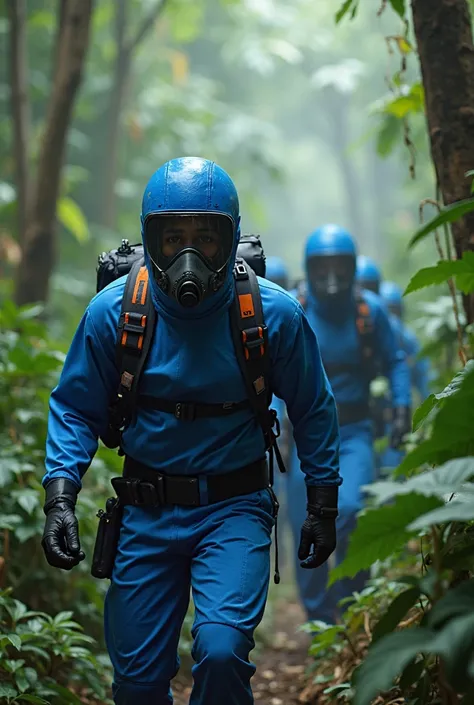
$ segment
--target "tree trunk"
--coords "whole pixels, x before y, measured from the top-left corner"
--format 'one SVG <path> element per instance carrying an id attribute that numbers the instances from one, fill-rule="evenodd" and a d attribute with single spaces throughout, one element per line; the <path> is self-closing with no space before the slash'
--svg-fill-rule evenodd
<path id="1" fill-rule="evenodd" d="M 104 169 L 103 179 L 104 187 L 100 221 L 105 226 L 111 229 L 115 229 L 117 216 L 117 203 L 115 188 L 119 172 L 119 153 L 121 116 L 125 101 L 127 84 L 129 78 L 133 55 L 137 48 L 152 29 L 157 18 L 165 8 L 166 0 L 158 0 L 145 17 L 141 21 L 134 36 L 127 38 L 127 18 L 126 8 L 129 0 L 116 0 L 116 54 L 114 70 L 114 79 L 107 111 L 107 136 L 103 161 Z"/>
<path id="2" fill-rule="evenodd" d="M 474 169 L 474 52 L 470 13 L 467 0 L 412 0 L 412 9 L 425 95 L 427 120 L 432 154 L 440 191 L 445 204 L 470 197 L 470 181 L 465 175 L 468 170 Z M 469 214 L 452 226 L 455 247 L 458 258 L 467 250 L 474 250 L 474 214 Z M 468 322 L 474 322 L 474 298 L 464 296 L 464 306 Z"/>
<path id="3" fill-rule="evenodd" d="M 49 283 L 56 259 L 56 204 L 59 192 L 61 171 L 66 143 L 67 133 L 78 88 L 80 84 L 89 37 L 93 0 L 61 0 L 61 7 L 54 78 L 39 155 L 37 177 L 28 215 L 22 261 L 17 274 L 15 298 L 18 305 L 47 300 L 49 291 Z"/>
<path id="4" fill-rule="evenodd" d="M 336 93 L 333 89 L 328 88 L 324 93 L 329 107 L 328 117 L 330 123 L 329 128 L 334 155 L 339 166 L 339 171 L 343 186 L 344 198 L 349 218 L 351 231 L 357 239 L 366 237 L 363 225 L 363 218 L 360 205 L 361 200 L 360 187 L 360 181 L 356 175 L 354 165 L 348 153 L 350 141 L 350 127 L 349 122 L 350 98 L 340 93 Z"/>
<path id="5" fill-rule="evenodd" d="M 10 70 L 11 92 L 11 105 L 14 139 L 14 159 L 16 167 L 16 184 L 18 219 L 18 240 L 21 248 L 24 240 L 29 202 L 29 191 L 30 181 L 28 167 L 28 153 L 30 118 L 30 109 L 28 95 L 27 61 L 26 24 L 26 0 L 8 0 L 7 5 L 10 22 Z"/>
<path id="6" fill-rule="evenodd" d="M 127 82 L 130 70 L 131 55 L 126 44 L 126 31 L 127 25 L 126 6 L 129 0 L 116 0 L 116 53 L 114 69 L 114 78 L 107 113 L 107 135 L 105 143 L 105 153 L 103 163 L 104 170 L 103 174 L 104 194 L 102 209 L 101 224 L 113 230 L 116 225 L 116 209 L 115 186 L 117 180 L 120 125 L 121 115 L 124 103 Z"/>

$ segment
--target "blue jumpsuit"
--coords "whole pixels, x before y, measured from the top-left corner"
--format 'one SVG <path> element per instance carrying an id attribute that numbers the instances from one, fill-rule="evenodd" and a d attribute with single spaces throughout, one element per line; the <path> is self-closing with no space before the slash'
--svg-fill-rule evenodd
<path id="1" fill-rule="evenodd" d="M 105 638 L 114 669 L 113 697 L 117 705 L 170 705 L 173 701 L 169 683 L 180 667 L 176 650 L 191 591 L 195 606 L 192 705 L 252 705 L 250 679 L 256 669 L 249 659 L 255 629 L 262 617 L 268 590 L 271 532 L 274 521 L 270 493 L 266 490 L 201 507 L 167 506 L 155 508 L 125 507 L 114 571 L 105 604 Z M 63 476 L 80 486 L 106 427 L 108 403 L 116 393 L 119 373 L 115 361 L 116 328 L 126 279 L 118 279 L 92 299 L 76 331 L 58 385 L 51 395 L 45 482 Z M 245 387 L 232 342 L 228 310 L 234 296 L 232 260 L 222 289 L 190 311 L 181 307 L 156 286 L 147 260 L 158 322 L 141 381 L 142 392 L 171 400 L 217 403 L 246 399 Z M 258 280 L 269 338 L 272 390 L 286 403 L 300 457 L 303 481 L 316 485 L 339 484 L 339 435 L 334 399 L 322 366 L 316 338 L 300 305 L 288 294 L 266 280 Z M 139 409 L 135 419 L 123 434 L 124 453 L 164 473 L 198 476 L 201 498 L 205 501 L 208 475 L 226 473 L 264 457 L 265 448 L 261 429 L 249 408 L 228 416 L 184 421 L 161 411 Z M 227 213 L 234 209 L 234 222 L 238 223 L 238 199 L 220 172 L 211 162 L 174 159 L 164 175 L 158 171 L 145 191 L 142 218 L 150 211 L 208 212 L 215 207 Z M 186 190 L 174 188 L 173 162 L 183 162 L 190 173 Z M 240 230 L 236 226 L 233 259 Z"/>
<path id="2" fill-rule="evenodd" d="M 310 324 L 317 335 L 323 361 L 329 363 L 351 363 L 353 368 L 331 376 L 330 380 L 337 404 L 352 403 L 368 404 L 369 388 L 370 379 L 361 372 L 360 342 L 355 323 L 355 300 L 348 300 L 342 307 L 329 309 L 327 304 L 308 294 L 306 311 Z M 362 486 L 374 480 L 374 466 L 372 421 L 368 418 L 355 423 L 342 425 L 340 429 L 341 438 L 340 465 L 343 482 L 339 493 L 338 542 L 335 558 L 337 563 L 341 562 L 346 552 L 350 535 L 355 526 L 357 513 L 363 508 Z M 363 291 L 363 297 L 368 305 L 374 328 L 375 365 L 389 378 L 394 406 L 408 406 L 410 402 L 409 373 L 404 354 L 399 348 L 386 311 L 378 296 L 369 291 Z M 296 576 L 301 598 L 309 618 L 333 623 L 337 615 L 337 604 L 339 600 L 363 588 L 367 576 L 363 572 L 353 579 L 340 581 L 327 590 L 328 563 L 313 571 L 303 570 L 296 560 Z M 298 449 L 294 448 L 293 459 L 289 481 L 289 511 L 296 548 L 299 540 L 299 530 L 305 511 L 305 488 L 298 472 Z"/>

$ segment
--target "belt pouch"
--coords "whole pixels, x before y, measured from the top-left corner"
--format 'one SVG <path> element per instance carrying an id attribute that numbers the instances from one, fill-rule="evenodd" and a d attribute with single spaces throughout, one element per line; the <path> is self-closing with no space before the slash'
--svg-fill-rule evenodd
<path id="1" fill-rule="evenodd" d="M 92 576 L 100 579 L 111 578 L 116 556 L 121 525 L 123 508 L 118 498 L 112 497 L 107 500 L 106 505 L 106 511 L 100 510 L 98 513 L 99 521 L 91 569 Z"/>

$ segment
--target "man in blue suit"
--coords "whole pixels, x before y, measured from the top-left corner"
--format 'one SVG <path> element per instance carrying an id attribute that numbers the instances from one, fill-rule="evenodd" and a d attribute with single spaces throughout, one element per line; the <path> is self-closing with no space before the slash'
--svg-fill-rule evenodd
<path id="1" fill-rule="evenodd" d="M 228 174 L 213 162 L 198 158 L 179 158 L 166 163 L 153 174 L 143 193 L 141 220 L 146 268 L 136 290 L 141 297 L 145 280 L 151 286 L 153 303 L 158 319 L 141 379 L 137 408 L 121 437 L 127 493 L 115 563 L 105 609 L 106 642 L 114 669 L 113 695 L 116 705 L 171 705 L 170 682 L 178 670 L 177 645 L 191 590 L 195 607 L 192 705 L 253 705 L 250 681 L 255 669 L 249 659 L 254 631 L 263 616 L 269 580 L 270 542 L 275 506 L 269 487 L 265 440 L 260 425 L 248 401 L 247 390 L 232 339 L 229 312 L 235 296 L 234 265 L 240 233 L 239 203 L 236 189 Z M 108 408 L 120 382 L 116 359 L 117 328 L 126 281 L 124 276 L 103 289 L 89 304 L 73 339 L 58 386 L 51 393 L 44 485 L 46 492 L 43 546 L 49 564 L 68 570 L 83 560 L 74 510 L 83 477 L 108 426 Z M 270 389 L 284 401 L 292 424 L 306 488 L 308 510 L 302 521 L 300 555 L 309 569 L 322 565 L 335 549 L 339 464 L 339 433 L 334 399 L 322 365 L 316 338 L 301 307 L 293 297 L 265 279 L 257 280 L 268 336 Z M 206 414 L 185 418 L 170 409 L 206 406 Z"/>
<path id="2" fill-rule="evenodd" d="M 344 558 L 351 531 L 355 528 L 357 514 L 363 506 L 362 486 L 374 481 L 373 436 L 369 405 L 370 381 L 380 371 L 390 382 L 394 418 L 390 442 L 393 447 L 399 446 L 405 433 L 410 430 L 410 393 L 409 372 L 404 353 L 397 342 L 386 311 L 378 296 L 366 289 L 358 293 L 355 285 L 356 249 L 352 236 L 344 229 L 336 225 L 326 225 L 317 229 L 306 242 L 305 263 L 308 293 L 304 303 L 309 322 L 317 335 L 323 361 L 337 404 L 341 435 L 340 463 L 343 482 L 339 494 L 338 545 L 335 557 L 337 564 Z M 337 617 L 337 604 L 340 599 L 363 587 L 367 574 L 360 574 L 353 579 L 339 582 L 326 591 L 328 572 L 327 564 L 312 573 L 306 570 L 303 564 L 297 563 L 296 570 L 300 594 L 309 618 L 323 620 L 332 624 Z M 289 511 L 295 539 L 295 546 L 298 553 L 299 527 L 304 510 L 304 485 L 300 480 L 297 470 L 299 451 L 295 448 L 289 482 Z"/>

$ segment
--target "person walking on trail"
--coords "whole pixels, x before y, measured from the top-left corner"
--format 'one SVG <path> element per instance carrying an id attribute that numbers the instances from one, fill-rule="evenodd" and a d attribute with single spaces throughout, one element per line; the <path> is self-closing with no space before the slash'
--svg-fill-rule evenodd
<path id="1" fill-rule="evenodd" d="M 388 281 L 382 281 L 380 288 L 380 295 L 390 313 L 393 324 L 399 331 L 402 346 L 406 354 L 411 376 L 411 386 L 417 393 L 421 404 L 429 395 L 430 366 L 427 358 L 419 357 L 421 347 L 416 335 L 404 322 L 403 299 L 402 290 L 396 283 Z M 383 454 L 381 462 L 382 466 L 388 468 L 398 467 L 403 458 L 403 451 L 388 447 Z"/>
<path id="2" fill-rule="evenodd" d="M 306 242 L 305 261 L 308 294 L 303 302 L 310 324 L 317 335 L 325 369 L 331 384 L 337 405 L 341 437 L 340 455 L 342 484 L 339 495 L 338 545 L 335 557 L 336 563 L 341 562 L 346 553 L 349 537 L 356 524 L 356 518 L 363 505 L 362 487 L 372 481 L 374 476 L 373 438 L 369 404 L 370 382 L 379 369 L 390 381 L 393 410 L 391 445 L 397 447 L 401 444 L 404 434 L 410 430 L 410 393 L 409 372 L 404 353 L 397 343 L 385 309 L 376 295 L 369 291 L 361 291 L 355 286 L 356 248 L 352 235 L 338 225 L 324 225 L 311 234 Z M 367 576 L 363 573 L 350 580 L 339 582 L 327 589 L 328 569 L 326 564 L 317 571 L 306 571 L 300 567 L 301 553 L 296 564 L 296 574 L 300 596 L 309 618 L 334 623 L 338 616 L 337 607 L 339 600 L 363 588 Z M 296 472 L 297 453 L 295 448 L 289 480 L 289 514 L 298 555 L 299 528 L 304 510 L 304 489 Z"/>
<path id="3" fill-rule="evenodd" d="M 379 295 L 381 280 L 381 273 L 379 268 L 375 262 L 369 257 L 365 255 L 358 255 L 356 261 L 356 280 L 359 287 L 361 288 Z"/>
<path id="4" fill-rule="evenodd" d="M 153 174 L 144 191 L 141 220 L 146 265 L 137 273 L 132 299 L 138 307 L 146 300 L 149 285 L 156 322 L 140 383 L 135 411 L 123 429 L 119 445 L 125 458 L 123 476 L 112 481 L 124 511 L 105 609 L 105 637 L 114 670 L 113 695 L 116 705 L 171 705 L 170 682 L 178 671 L 178 640 L 192 590 L 195 609 L 191 705 L 252 705 L 250 680 L 256 669 L 249 659 L 255 629 L 263 616 L 269 580 L 271 535 L 276 507 L 265 457 L 275 435 L 255 412 L 256 400 L 272 392 L 285 401 L 293 428 L 307 491 L 307 513 L 302 518 L 300 553 L 309 569 L 322 565 L 335 549 L 339 467 L 339 433 L 334 399 L 321 362 L 316 338 L 298 302 L 271 282 L 258 278 L 235 256 L 241 228 L 237 190 L 227 173 L 210 160 L 189 157 L 170 160 Z M 105 288 L 90 302 L 74 336 L 59 383 L 51 395 L 44 488 L 46 521 L 42 543 L 49 564 L 68 570 L 83 560 L 74 510 L 82 479 L 98 447 L 98 438 L 108 433 L 109 405 L 133 384 L 128 371 L 120 377 L 116 362 L 117 326 L 119 319 L 119 344 L 137 356 L 145 345 L 142 329 L 148 324 L 137 310 L 120 314 L 128 280 L 122 277 Z M 266 357 L 266 369 L 248 385 L 241 366 L 261 370 L 260 357 Z M 233 339 L 235 319 L 242 325 L 241 337 Z M 260 305 L 265 322 L 254 325 Z"/>

